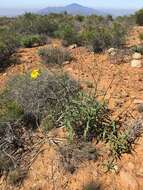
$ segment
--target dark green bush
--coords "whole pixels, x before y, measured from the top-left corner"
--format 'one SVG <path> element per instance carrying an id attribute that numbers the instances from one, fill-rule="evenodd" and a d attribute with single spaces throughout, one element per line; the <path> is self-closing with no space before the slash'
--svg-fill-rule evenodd
<path id="1" fill-rule="evenodd" d="M 137 11 L 135 15 L 136 19 L 136 23 L 141 26 L 143 26 L 143 9 L 142 9 L 138 11 Z"/>
<path id="2" fill-rule="evenodd" d="M 80 34 L 81 40 L 83 44 L 84 45 L 91 46 L 93 51 L 96 53 L 100 52 L 111 47 L 120 48 L 122 47 L 125 41 L 125 37 L 126 31 L 125 26 L 121 24 L 114 21 L 115 22 L 110 23 L 109 27 L 108 25 L 107 25 L 102 21 L 100 24 L 96 23 L 95 26 L 89 22 L 91 20 L 88 20 L 87 26 L 86 26 Z"/>
<path id="3" fill-rule="evenodd" d="M 115 22 L 112 23 L 112 26 L 110 30 L 109 31 L 109 35 L 111 32 L 111 43 L 112 47 L 118 48 L 122 48 L 125 43 L 125 37 L 127 33 L 127 30 L 126 25 L 123 24 L 115 21 Z"/>
<path id="4" fill-rule="evenodd" d="M 71 55 L 68 51 L 63 48 L 47 47 L 48 48 L 43 48 L 39 49 L 38 53 L 40 57 L 41 57 L 43 62 L 46 64 L 52 64 L 52 65 L 56 64 L 60 65 L 64 63 L 66 61 L 70 61 L 72 60 L 72 56 Z"/>
<path id="5" fill-rule="evenodd" d="M 80 45 L 81 44 L 81 40 L 79 35 L 78 34 L 78 33 L 75 29 L 74 25 L 66 24 L 61 24 L 61 25 L 58 30 L 58 31 L 55 32 L 55 35 L 63 40 L 63 45 L 67 46 L 71 45 L 75 43 Z"/>
<path id="6" fill-rule="evenodd" d="M 19 45 L 18 39 L 15 33 L 12 33 L 9 29 L 5 28 L 3 29 L 1 29 L 0 32 L 0 61 L 2 61 L 9 58 L 16 50 Z"/>
<path id="7" fill-rule="evenodd" d="M 134 52 L 135 52 L 143 54 L 143 46 L 141 45 L 136 46 L 138 45 L 134 46 L 130 49 Z"/>
<path id="8" fill-rule="evenodd" d="M 30 48 L 34 46 L 38 46 L 46 44 L 46 40 L 47 40 L 45 36 L 37 35 L 27 35 L 21 38 L 21 46 L 23 47 Z"/>
<path id="9" fill-rule="evenodd" d="M 29 35 L 42 34 L 50 36 L 54 36 L 54 32 L 58 29 L 59 23 L 61 23 L 60 19 L 62 19 L 63 15 L 53 14 L 53 15 L 51 14 L 43 16 L 31 13 L 27 13 L 23 15 L 16 18 L 15 21 L 12 26 L 12 30 L 17 32 L 18 34 Z"/>
<path id="10" fill-rule="evenodd" d="M 30 13 L 26 13 L 26 14 L 13 19 L 11 19 L 11 24 L 1 26 L 10 28 L 11 34 L 15 33 L 16 36 L 22 36 L 21 42 L 22 46 L 27 47 L 31 47 L 36 44 L 42 44 L 46 41 L 42 39 L 41 40 L 41 36 L 46 35 L 46 36 L 57 37 L 63 40 L 63 45 L 68 46 L 72 44 L 92 46 L 95 52 L 99 52 L 104 50 L 110 47 L 121 47 L 124 42 L 124 38 L 126 33 L 125 29 L 129 28 L 127 24 L 127 18 L 123 17 L 116 19 L 112 19 L 111 16 L 105 17 L 94 15 L 85 17 L 79 15 L 75 16 L 63 14 L 51 14 L 42 16 Z M 2 52 L 6 51 L 7 56 L 7 45 L 5 48 L 5 39 L 1 46 Z M 7 21 L 10 22 L 10 20 Z"/>
<path id="11" fill-rule="evenodd" d="M 143 33 L 140 33 L 139 36 L 140 41 L 141 40 L 142 43 L 143 39 Z"/>

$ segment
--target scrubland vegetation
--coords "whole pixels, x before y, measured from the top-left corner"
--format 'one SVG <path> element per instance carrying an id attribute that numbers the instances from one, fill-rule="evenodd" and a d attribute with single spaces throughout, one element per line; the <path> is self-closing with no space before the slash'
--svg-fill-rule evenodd
<path id="1" fill-rule="evenodd" d="M 95 52 L 99 52 L 104 50 L 111 46 L 114 47 L 120 47 L 123 45 L 127 27 L 124 23 L 126 19 L 121 20 L 117 19 L 113 20 L 112 17 L 106 17 L 106 18 L 99 16 L 94 15 L 86 17 L 82 16 L 75 16 L 60 14 L 51 14 L 47 16 L 43 16 L 27 13 L 26 14 L 13 19 L 9 18 L 0 18 L 1 22 L 0 35 L 0 59 L 1 61 L 8 58 L 18 47 L 32 47 L 36 45 L 42 45 L 47 43 L 49 37 L 55 38 L 59 38 L 63 40 L 63 45 L 67 46 L 75 43 L 81 45 L 90 46 Z"/>
<path id="2" fill-rule="evenodd" d="M 136 23 L 143 26 L 142 20 L 143 14 L 140 10 L 135 15 L 128 17 L 119 17 L 114 20 L 111 16 L 103 17 L 94 15 L 90 16 L 74 16 L 63 14 L 51 14 L 47 16 L 42 16 L 34 14 L 28 13 L 22 16 L 15 18 L 0 18 L 0 68 L 3 69 L 6 60 L 19 48 L 29 48 L 46 45 L 50 43 L 50 38 L 57 38 L 62 40 L 62 47 L 39 47 L 37 54 L 42 60 L 43 65 L 51 66 L 49 70 L 39 69 L 10 78 L 4 89 L 0 91 L 0 175 L 4 174 L 8 176 L 9 183 L 14 185 L 20 182 L 26 175 L 29 165 L 23 165 L 23 158 L 28 150 L 27 146 L 33 146 L 32 134 L 39 128 L 45 136 L 53 129 L 65 128 L 66 133 L 68 148 L 62 147 L 61 153 L 64 158 L 65 151 L 74 150 L 74 144 L 78 148 L 79 154 L 75 156 L 75 161 L 81 153 L 84 160 L 92 154 L 90 159 L 96 160 L 100 155 L 96 149 L 96 144 L 90 153 L 82 147 L 88 146 L 88 150 L 93 147 L 92 142 L 94 141 L 98 144 L 103 143 L 107 148 L 108 156 L 114 163 L 125 153 L 131 153 L 137 138 L 141 135 L 143 131 L 142 126 L 139 121 L 130 126 L 128 123 L 121 122 L 119 118 L 113 120 L 112 113 L 104 94 L 102 99 L 98 97 L 97 88 L 98 80 L 96 85 L 87 85 L 94 91 L 94 95 L 83 90 L 80 83 L 67 74 L 61 71 L 65 62 L 69 63 L 73 60 L 72 53 L 66 48 L 73 44 L 86 47 L 94 53 L 100 53 L 110 48 L 115 48 L 120 49 L 124 48 L 127 31 Z M 143 54 L 143 49 L 142 44 L 139 46 L 132 47 L 132 51 Z M 58 71 L 54 72 L 50 70 L 54 65 L 59 66 Z M 143 41 L 143 35 L 140 33 L 140 40 Z M 90 186 L 85 189 L 91 189 Z M 72 167 L 71 174 L 74 170 Z M 26 138 L 22 136 L 25 134 Z"/>

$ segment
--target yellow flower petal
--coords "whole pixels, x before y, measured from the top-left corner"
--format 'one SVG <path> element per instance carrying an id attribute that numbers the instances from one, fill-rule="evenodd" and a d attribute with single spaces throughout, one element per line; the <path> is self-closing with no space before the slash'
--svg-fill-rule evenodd
<path id="1" fill-rule="evenodd" d="M 31 74 L 31 78 L 34 79 L 38 78 L 40 75 L 40 70 L 36 69 L 32 71 Z"/>

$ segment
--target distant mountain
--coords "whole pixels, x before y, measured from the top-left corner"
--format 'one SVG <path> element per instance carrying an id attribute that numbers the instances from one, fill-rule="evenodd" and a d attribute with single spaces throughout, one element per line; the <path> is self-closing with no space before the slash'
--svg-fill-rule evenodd
<path id="1" fill-rule="evenodd" d="M 111 15 L 116 17 L 117 16 L 122 16 L 132 14 L 137 10 L 133 9 L 135 10 L 131 9 L 127 10 L 128 9 L 112 9 L 96 8 L 97 9 L 87 7 L 74 3 L 63 7 L 48 7 L 43 9 L 37 12 L 40 14 L 44 15 L 52 13 L 62 13 L 66 11 L 68 14 L 77 15 L 77 14 L 84 15 L 90 15 L 94 14 L 106 16 L 105 15 L 111 14 Z"/>
<path id="2" fill-rule="evenodd" d="M 63 7 L 48 7 L 39 11 L 38 13 L 43 15 L 51 13 L 62 13 L 66 11 L 68 14 L 77 15 L 77 14 L 84 15 L 98 14 L 102 14 L 96 10 L 92 8 L 85 7 L 81 5 L 74 3 Z"/>
<path id="3" fill-rule="evenodd" d="M 39 13 L 37 14 L 45 15 L 51 13 L 62 13 L 66 11 L 69 14 L 75 15 L 79 14 L 84 15 L 91 15 L 93 14 L 100 15 L 104 16 L 109 14 L 115 17 L 117 16 L 121 16 L 133 14 L 138 9 L 113 9 L 99 8 L 91 8 L 87 7 L 74 3 L 69 5 L 61 7 L 48 7 L 40 10 L 40 11 L 36 9 L 32 8 L 22 9 L 15 8 L 15 9 L 10 8 L 0 9 L 0 16 L 8 16 L 12 17 L 13 16 L 17 16 L 25 13 L 26 12 Z"/>

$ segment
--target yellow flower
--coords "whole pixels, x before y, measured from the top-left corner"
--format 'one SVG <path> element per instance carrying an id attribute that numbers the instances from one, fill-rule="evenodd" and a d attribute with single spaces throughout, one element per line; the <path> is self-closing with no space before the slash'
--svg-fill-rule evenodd
<path id="1" fill-rule="evenodd" d="M 31 78 L 34 79 L 38 78 L 40 75 L 40 70 L 38 69 L 36 69 L 32 71 L 31 74 Z"/>

